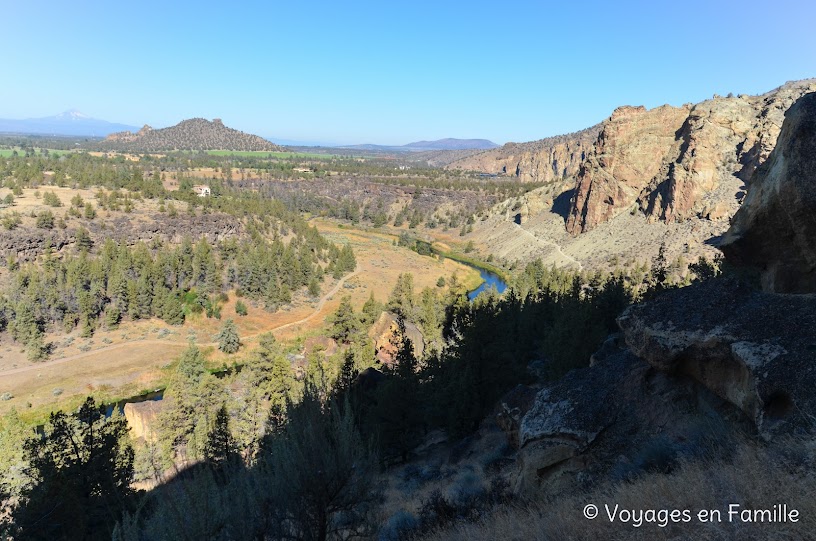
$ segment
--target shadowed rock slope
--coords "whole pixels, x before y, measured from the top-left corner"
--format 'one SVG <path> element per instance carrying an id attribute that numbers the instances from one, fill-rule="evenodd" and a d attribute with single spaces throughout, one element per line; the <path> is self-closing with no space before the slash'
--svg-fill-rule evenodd
<path id="1" fill-rule="evenodd" d="M 729 260 L 738 264 L 759 267 L 762 274 L 764 290 L 786 293 L 816 292 L 816 195 L 816 92 L 803 97 L 789 110 L 776 148 L 759 169 L 751 184 L 745 203 L 736 214 L 722 248 Z"/>
<path id="2" fill-rule="evenodd" d="M 816 363 L 816 296 L 812 294 L 781 294 L 773 291 L 811 291 L 812 217 L 816 211 L 816 200 L 804 189 L 816 168 L 816 95 L 806 95 L 788 112 L 777 146 L 759 172 L 754 193 L 727 235 L 733 239 L 725 251 L 727 260 L 751 267 L 765 274 L 766 292 L 737 276 L 721 277 L 664 293 L 651 301 L 628 308 L 617 320 L 622 333 L 612 336 L 593 357 L 589 368 L 576 370 L 554 383 L 544 384 L 526 411 L 515 416 L 520 419 L 510 441 L 519 446 L 518 490 L 556 494 L 565 489 L 644 470 L 666 470 L 677 457 L 694 457 L 715 447 L 727 454 L 734 447 L 728 443 L 748 438 L 784 447 L 789 436 L 812 438 L 816 431 Z"/>

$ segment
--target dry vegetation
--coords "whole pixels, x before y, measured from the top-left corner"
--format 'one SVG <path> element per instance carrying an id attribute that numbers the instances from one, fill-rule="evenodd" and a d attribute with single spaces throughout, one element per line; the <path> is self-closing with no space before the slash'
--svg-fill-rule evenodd
<path id="1" fill-rule="evenodd" d="M 249 312 L 243 317 L 236 315 L 235 304 L 239 300 L 232 291 L 222 309 L 223 319 L 207 318 L 202 314 L 190 314 L 182 326 L 171 326 L 160 320 L 125 321 L 115 330 L 100 329 L 89 339 L 81 338 L 79 329 L 69 334 L 49 334 L 46 339 L 56 346 L 49 361 L 37 363 L 28 361 L 22 347 L 5 335 L 0 350 L 0 393 L 9 391 L 14 398 L 0 402 L 0 416 L 14 406 L 27 419 L 42 419 L 51 409 L 72 407 L 90 393 L 103 401 L 120 399 L 165 385 L 172 365 L 191 340 L 207 347 L 207 361 L 213 368 L 240 362 L 247 348 L 229 357 L 213 347 L 213 338 L 226 318 L 234 318 L 243 343 L 252 344 L 262 332 L 273 331 L 278 339 L 289 341 L 324 328 L 326 317 L 336 310 L 343 296 L 349 295 L 358 311 L 372 292 L 379 301 L 386 300 L 400 273 L 408 272 L 414 275 L 417 290 L 435 285 L 440 276 L 448 278 L 454 274 L 469 287 L 475 287 L 480 280 L 477 271 L 451 260 L 440 262 L 434 258 L 421 256 L 405 248 L 393 246 L 394 236 L 352 229 L 327 220 L 314 220 L 314 224 L 330 241 L 351 244 L 356 254 L 358 265 L 356 273 L 339 282 L 328 278 L 321 286 L 320 298 L 312 298 L 304 291 L 296 293 L 291 304 L 274 313 L 266 312 L 260 304 L 242 298 Z M 52 210 L 57 217 L 67 212 L 72 197 L 78 193 L 87 201 L 94 201 L 95 191 L 47 187 L 62 199 L 64 207 L 50 208 L 28 188 L 15 202 L 15 209 L 25 215 L 24 222 L 35 220 L 29 216 L 31 211 Z M 156 202 L 144 200 L 129 217 L 136 220 L 155 212 Z"/>
<path id="2" fill-rule="evenodd" d="M 816 540 L 816 505 L 812 497 L 816 490 L 816 477 L 807 465 L 814 459 L 812 442 L 796 441 L 782 443 L 772 448 L 764 448 L 748 443 L 742 444 L 731 461 L 704 460 L 685 463 L 673 474 L 646 474 L 632 482 L 609 485 L 591 493 L 534 505 L 505 507 L 490 514 L 478 521 L 427 535 L 426 540 L 453 541 L 521 540 L 528 541 L 639 540 L 648 541 L 671 540 L 745 541 L 754 540 Z M 611 523 L 606 515 L 605 504 L 631 510 L 662 509 L 691 510 L 691 522 L 661 526 L 654 523 L 645 523 L 639 527 L 619 522 Z M 729 522 L 728 506 L 733 503 L 739 504 L 741 509 L 772 509 L 775 504 L 785 504 L 799 511 L 799 521 L 783 523 L 755 523 Z M 720 510 L 722 522 L 701 522 L 696 516 L 702 509 Z M 600 507 L 599 517 L 592 521 L 583 517 L 583 509 L 589 502 Z"/>

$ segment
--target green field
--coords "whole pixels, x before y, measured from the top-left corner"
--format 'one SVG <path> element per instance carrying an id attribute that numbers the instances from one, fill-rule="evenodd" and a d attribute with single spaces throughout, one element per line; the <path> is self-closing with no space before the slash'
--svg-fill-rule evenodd
<path id="1" fill-rule="evenodd" d="M 240 151 L 218 150 L 205 151 L 210 155 L 221 156 L 255 157 L 262 158 L 270 156 L 276 158 L 296 158 L 319 159 L 331 159 L 339 156 L 329 154 L 288 152 L 256 151 Z"/>
<path id="2" fill-rule="evenodd" d="M 4 157 L 3 158 L 12 156 L 13 152 L 16 151 L 21 154 L 25 154 L 23 153 L 26 152 L 19 148 L 0 148 L 0 157 Z M 48 149 L 48 153 L 66 154 L 71 151 L 66 150 L 62 150 Z M 38 152 L 42 149 L 37 148 Z"/>

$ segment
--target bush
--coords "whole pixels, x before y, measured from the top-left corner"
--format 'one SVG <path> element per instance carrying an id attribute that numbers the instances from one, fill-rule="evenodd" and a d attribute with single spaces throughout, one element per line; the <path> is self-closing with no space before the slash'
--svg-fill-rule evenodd
<path id="1" fill-rule="evenodd" d="M 61 207 L 62 205 L 61 201 L 55 193 L 51 191 L 52 192 L 45 192 L 43 196 L 43 202 L 47 205 L 53 207 Z"/>
<path id="2" fill-rule="evenodd" d="M 245 303 L 241 301 L 237 301 L 235 308 L 236 313 L 241 316 L 245 316 L 249 313 L 247 307 Z"/>
<path id="3" fill-rule="evenodd" d="M 55 221 L 54 214 L 50 211 L 43 211 L 38 214 L 36 218 L 36 227 L 43 229 L 53 229 Z"/>

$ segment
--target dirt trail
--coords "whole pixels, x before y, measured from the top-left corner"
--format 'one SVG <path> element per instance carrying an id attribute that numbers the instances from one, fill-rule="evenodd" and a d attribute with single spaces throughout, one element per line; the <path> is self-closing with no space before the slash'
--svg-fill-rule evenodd
<path id="1" fill-rule="evenodd" d="M 0 377 L 18 374 L 33 370 L 37 370 L 77 360 L 92 355 L 116 350 L 127 347 L 131 347 L 135 344 L 164 344 L 187 345 L 189 341 L 178 341 L 159 339 L 148 339 L 124 342 L 85 352 L 45 362 L 8 370 L 0 372 Z M 328 300 L 333 297 L 348 280 L 361 272 L 357 270 L 340 279 L 331 290 L 321 297 L 313 312 L 300 320 L 277 326 L 243 337 L 242 340 L 250 340 L 264 333 L 296 326 L 307 322 L 319 315 Z M 200 347 L 217 346 L 217 341 L 207 343 L 196 343 Z"/>

